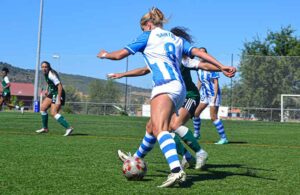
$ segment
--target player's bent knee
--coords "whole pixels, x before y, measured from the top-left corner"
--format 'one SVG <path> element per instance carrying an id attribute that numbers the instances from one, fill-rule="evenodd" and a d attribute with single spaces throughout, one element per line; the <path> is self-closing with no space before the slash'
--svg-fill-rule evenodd
<path id="1" fill-rule="evenodd" d="M 216 117 L 212 117 L 211 120 L 213 122 L 219 118 Z"/>
<path id="2" fill-rule="evenodd" d="M 55 117 L 58 113 L 57 112 L 53 112 L 52 110 L 51 115 L 53 117 Z"/>
<path id="3" fill-rule="evenodd" d="M 161 131 L 157 130 L 154 129 L 152 133 L 155 137 L 157 137 Z"/>

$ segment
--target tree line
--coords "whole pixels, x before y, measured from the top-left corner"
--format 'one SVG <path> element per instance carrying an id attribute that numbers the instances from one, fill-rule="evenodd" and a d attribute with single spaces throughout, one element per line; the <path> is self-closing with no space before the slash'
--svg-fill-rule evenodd
<path id="1" fill-rule="evenodd" d="M 286 27 L 282 27 L 279 31 L 274 32 L 272 31 L 268 31 L 266 38 L 262 39 L 257 36 L 251 41 L 244 43 L 241 55 L 240 62 L 238 66 L 239 78 L 233 82 L 232 90 L 229 85 L 223 87 L 223 105 L 226 105 L 236 107 L 248 107 L 271 108 L 280 108 L 280 94 L 300 94 L 300 39 L 295 34 L 295 30 L 290 26 Z"/>

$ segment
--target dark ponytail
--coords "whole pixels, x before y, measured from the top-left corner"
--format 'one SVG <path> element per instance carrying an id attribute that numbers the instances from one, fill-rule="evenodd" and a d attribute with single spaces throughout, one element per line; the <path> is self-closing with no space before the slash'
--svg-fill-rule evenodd
<path id="1" fill-rule="evenodd" d="M 170 31 L 176 36 L 180 37 L 184 39 L 190 43 L 192 43 L 190 44 L 194 43 L 193 38 L 188 32 L 190 30 L 184 27 L 175 27 L 170 30 Z"/>
<path id="2" fill-rule="evenodd" d="M 49 69 L 49 73 L 50 71 L 54 74 L 55 74 L 58 79 L 59 79 L 59 76 L 57 72 L 53 69 L 52 70 L 51 64 L 47 61 L 43 61 L 42 60 L 41 65 L 43 64 L 47 64 L 47 65 Z"/>
<path id="3" fill-rule="evenodd" d="M 3 67 L 2 70 L 3 71 L 7 73 L 5 74 L 9 73 L 9 69 L 7 67 Z"/>

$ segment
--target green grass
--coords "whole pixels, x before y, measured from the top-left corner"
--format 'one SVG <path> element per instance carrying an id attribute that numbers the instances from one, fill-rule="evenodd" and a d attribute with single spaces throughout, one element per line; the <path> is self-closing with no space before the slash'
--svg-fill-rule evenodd
<path id="1" fill-rule="evenodd" d="M 143 181 L 127 181 L 122 175 L 121 169 L 122 165 L 116 154 L 117 148 L 134 153 L 144 134 L 147 118 L 110 116 L 64 115 L 75 128 L 74 135 L 69 137 L 63 137 L 64 131 L 53 119 L 49 118 L 50 133 L 41 135 L 36 135 L 35 130 L 40 128 L 41 123 L 39 114 L 27 113 L 23 115 L 19 113 L 10 113 L 0 112 L 0 194 L 150 194 L 296 194 L 300 194 L 300 124 L 292 123 L 284 123 L 237 121 L 223 121 L 231 144 L 221 146 L 212 144 L 218 140 L 218 136 L 210 121 L 204 121 L 202 125 L 202 136 L 200 143 L 209 154 L 209 160 L 204 170 L 199 171 L 190 169 L 186 170 L 188 177 L 187 183 L 182 187 L 176 187 L 165 189 L 156 188 L 166 179 L 169 172 L 167 164 L 160 151 L 158 145 L 145 159 L 148 166 L 148 172 Z M 191 128 L 193 123 L 189 122 L 187 126 Z"/>

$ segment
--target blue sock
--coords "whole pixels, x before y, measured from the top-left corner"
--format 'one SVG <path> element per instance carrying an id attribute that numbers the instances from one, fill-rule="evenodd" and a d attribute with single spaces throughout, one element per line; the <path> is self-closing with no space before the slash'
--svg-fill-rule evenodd
<path id="1" fill-rule="evenodd" d="M 152 150 L 156 142 L 156 138 L 152 135 L 146 132 L 145 136 L 144 136 L 143 140 L 138 149 L 134 155 L 135 157 L 144 158 L 148 152 Z"/>
<path id="2" fill-rule="evenodd" d="M 219 119 L 216 120 L 212 123 L 214 124 L 216 128 L 218 133 L 222 139 L 227 139 L 224 128 L 222 121 Z"/>
<path id="3" fill-rule="evenodd" d="M 200 131 L 201 121 L 200 117 L 195 117 L 193 118 L 194 130 L 194 134 L 196 134 L 200 135 Z"/>
<path id="4" fill-rule="evenodd" d="M 165 131 L 161 131 L 157 137 L 157 139 L 160 145 L 161 150 L 165 157 L 169 165 L 171 172 L 176 173 L 182 170 L 179 159 L 176 149 L 176 145 L 174 140 L 169 132 Z"/>

